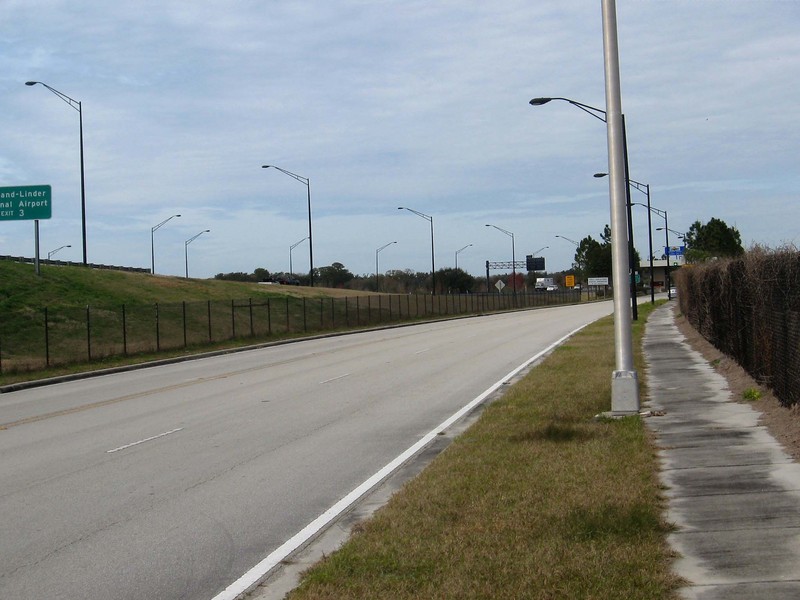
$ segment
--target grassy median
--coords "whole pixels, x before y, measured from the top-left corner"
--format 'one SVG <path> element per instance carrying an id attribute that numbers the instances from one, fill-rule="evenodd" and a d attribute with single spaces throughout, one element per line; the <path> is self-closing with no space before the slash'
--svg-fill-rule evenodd
<path id="1" fill-rule="evenodd" d="M 290 599 L 390 598 L 395 599 L 533 598 L 537 599 L 574 598 L 675 598 L 679 581 L 670 570 L 672 555 L 664 538 L 671 528 L 662 518 L 663 499 L 660 494 L 654 448 L 639 416 L 620 420 L 594 419 L 595 415 L 610 408 L 610 377 L 614 368 L 613 324 L 609 317 L 589 327 L 563 345 L 485 411 L 479 421 L 442 453 L 422 474 L 404 486 L 374 517 L 362 525 L 348 543 L 310 570 Z M 637 365 L 643 391 L 646 384 L 640 349 L 643 324 L 652 308 L 643 305 L 633 331 Z"/>

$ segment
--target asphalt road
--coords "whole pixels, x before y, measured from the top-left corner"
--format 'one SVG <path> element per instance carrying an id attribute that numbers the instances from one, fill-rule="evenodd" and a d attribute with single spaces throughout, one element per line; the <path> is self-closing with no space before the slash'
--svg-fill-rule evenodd
<path id="1" fill-rule="evenodd" d="M 0 557 L 0 599 L 210 599 L 439 424 L 531 356 L 574 329 L 613 311 L 610 302 L 470 318 L 301 342 L 19 391 L 0 395 Z"/>

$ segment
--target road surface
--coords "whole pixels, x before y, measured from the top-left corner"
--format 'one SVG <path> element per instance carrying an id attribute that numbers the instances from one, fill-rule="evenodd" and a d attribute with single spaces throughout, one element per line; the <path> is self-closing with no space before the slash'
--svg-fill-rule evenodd
<path id="1" fill-rule="evenodd" d="M 612 312 L 610 302 L 468 318 L 306 341 L 0 394 L 0 599 L 211 599 L 456 411 L 529 358 L 575 328 Z"/>

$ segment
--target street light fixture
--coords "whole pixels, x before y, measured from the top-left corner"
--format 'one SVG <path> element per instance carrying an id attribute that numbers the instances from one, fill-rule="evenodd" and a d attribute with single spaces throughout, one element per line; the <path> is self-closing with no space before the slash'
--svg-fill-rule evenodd
<path id="1" fill-rule="evenodd" d="M 52 251 L 48 252 L 48 260 L 50 260 L 53 255 L 59 251 L 64 248 L 70 248 L 73 246 L 69 245 L 63 245 L 59 247 Z"/>
<path id="2" fill-rule="evenodd" d="M 309 277 L 310 287 L 314 286 L 313 246 L 312 219 L 310 185 L 310 179 L 299 175 L 274 165 L 262 165 L 263 169 L 273 168 L 306 185 L 307 189 L 308 223 L 309 257 L 310 268 L 309 269 Z"/>
<path id="3" fill-rule="evenodd" d="M 208 229 L 200 232 L 194 236 L 185 241 L 185 278 L 189 279 L 188 270 L 188 245 L 193 241 L 199 237 L 204 233 L 210 232 L 210 230 Z"/>
<path id="4" fill-rule="evenodd" d="M 87 264 L 86 220 L 85 178 L 84 169 L 84 145 L 83 140 L 82 109 L 81 102 L 74 99 L 42 82 L 36 81 L 28 81 L 24 84 L 30 86 L 41 85 L 49 90 L 79 113 L 80 152 L 80 166 L 81 188 L 81 211 L 82 233 L 83 264 Z"/>
<path id="5" fill-rule="evenodd" d="M 560 238 L 572 243 L 577 247 L 581 246 L 580 245 L 579 243 L 571 239 L 564 236 L 559 235 L 555 235 L 556 238 Z"/>
<path id="6" fill-rule="evenodd" d="M 515 241 L 514 234 L 509 231 L 492 224 L 486 224 L 485 227 L 492 227 L 505 234 L 511 238 L 512 244 L 512 267 L 513 295 L 516 296 L 517 292 L 516 278 L 516 274 L 515 245 Z"/>
<path id="7" fill-rule="evenodd" d="M 154 235 L 155 231 L 159 229 L 169 221 L 174 218 L 182 216 L 179 214 L 175 214 L 164 220 L 151 228 L 151 274 L 155 275 L 154 256 Z"/>
<path id="8" fill-rule="evenodd" d="M 293 249 L 305 241 L 309 239 L 308 237 L 304 237 L 304 238 L 295 243 L 290 246 L 289 251 L 289 274 L 293 277 L 292 254 Z"/>
<path id="9" fill-rule="evenodd" d="M 431 242 L 431 265 L 432 287 L 432 295 L 436 295 L 435 272 L 435 262 L 434 258 L 435 254 L 434 239 L 434 228 L 433 217 L 420 212 L 413 209 L 400 206 L 397 210 L 407 210 L 429 221 L 430 222 Z"/>
<path id="10" fill-rule="evenodd" d="M 375 253 L 376 275 L 376 292 L 380 292 L 379 279 L 379 253 L 386 248 L 391 245 L 397 243 L 397 241 L 392 241 L 378 248 Z"/>
<path id="11" fill-rule="evenodd" d="M 455 252 L 455 269 L 458 269 L 458 254 L 465 250 L 469 247 L 473 246 L 473 244 L 468 244 Z"/>

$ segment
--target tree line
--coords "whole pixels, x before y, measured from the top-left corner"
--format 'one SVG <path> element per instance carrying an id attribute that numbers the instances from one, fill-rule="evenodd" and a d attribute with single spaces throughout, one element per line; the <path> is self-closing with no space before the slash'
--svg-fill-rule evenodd
<path id="1" fill-rule="evenodd" d="M 417 272 L 410 269 L 388 271 L 384 274 L 355 275 L 340 262 L 335 262 L 330 265 L 314 269 L 314 284 L 324 287 L 338 288 L 389 293 L 431 293 L 433 280 L 430 272 Z M 585 281 L 587 277 L 612 277 L 611 228 L 606 224 L 598 240 L 588 235 L 578 243 L 571 268 L 560 272 L 517 273 L 516 289 L 520 290 L 533 289 L 537 277 L 551 277 L 563 287 L 566 275 L 574 275 L 577 281 Z M 719 257 L 739 256 L 744 253 L 739 232 L 735 227 L 730 227 L 721 219 L 713 218 L 704 224 L 696 220 L 682 237 L 687 250 L 685 255 L 687 263 L 700 262 Z M 473 276 L 459 268 L 444 268 L 436 271 L 436 293 L 463 293 L 496 292 L 495 283 L 501 279 L 509 289 L 514 288 L 510 273 L 490 275 L 487 283 L 486 277 Z M 215 279 L 249 282 L 271 282 L 301 285 L 310 285 L 309 274 L 290 274 L 283 272 L 271 272 L 265 268 L 257 268 L 251 273 L 237 272 L 216 274 Z M 634 263 L 637 269 L 641 261 L 639 252 L 634 248 Z"/>

